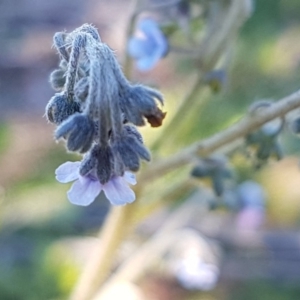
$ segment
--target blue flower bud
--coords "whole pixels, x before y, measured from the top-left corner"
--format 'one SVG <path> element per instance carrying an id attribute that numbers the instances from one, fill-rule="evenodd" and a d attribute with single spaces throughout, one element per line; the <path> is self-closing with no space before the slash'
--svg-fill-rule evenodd
<path id="1" fill-rule="evenodd" d="M 245 138 L 246 144 L 249 148 L 253 149 L 254 155 L 254 163 L 256 168 L 259 168 L 265 164 L 269 159 L 269 158 L 274 157 L 278 160 L 283 157 L 283 152 L 280 145 L 278 141 L 278 137 L 282 130 L 284 125 L 284 118 L 277 118 L 268 122 L 263 125 L 257 130 L 248 134 Z M 249 110 L 250 114 L 263 113 L 263 110 L 272 105 L 272 101 L 268 100 L 262 100 L 254 103 L 250 106 Z"/>
<path id="2" fill-rule="evenodd" d="M 207 158 L 200 160 L 197 165 L 193 168 L 191 172 L 191 176 L 198 178 L 209 178 L 211 181 L 212 187 L 216 195 L 220 196 L 224 193 L 225 189 L 225 183 L 224 185 L 225 180 L 232 177 L 232 172 L 227 165 L 227 161 L 226 157 L 222 156 L 212 156 Z"/>
<path id="3" fill-rule="evenodd" d="M 57 139 L 64 137 L 67 139 L 67 149 L 70 151 L 78 151 L 82 153 L 86 152 L 90 149 L 93 142 L 95 132 L 95 128 L 94 123 L 88 116 L 82 114 L 76 113 L 70 117 L 59 126 L 55 133 L 56 140 Z"/>
<path id="4" fill-rule="evenodd" d="M 124 113 L 125 119 L 137 126 L 141 126 L 145 125 L 144 117 L 145 117 L 152 127 L 157 127 L 161 126 L 162 122 L 165 117 L 166 113 L 162 112 L 158 107 L 155 99 L 159 101 L 163 105 L 163 99 L 161 94 L 157 91 L 153 89 L 146 87 L 142 85 L 136 85 L 134 86 L 128 86 L 127 90 L 123 92 L 120 96 L 120 105 L 121 109 Z"/>
<path id="5" fill-rule="evenodd" d="M 59 125 L 60 124 L 70 116 L 75 113 L 80 111 L 80 107 L 79 103 L 75 102 L 69 102 L 65 93 L 57 93 L 56 95 L 51 98 L 46 107 L 46 115 L 49 122 Z"/>
<path id="6" fill-rule="evenodd" d="M 49 80 L 52 88 L 57 91 L 62 91 L 62 90 L 64 87 L 66 81 L 65 74 L 65 72 L 67 71 L 60 68 L 55 70 L 50 74 L 50 76 Z"/>
<path id="7" fill-rule="evenodd" d="M 112 137 L 112 145 L 115 156 L 119 157 L 121 160 L 123 165 L 128 169 L 132 171 L 138 171 L 140 166 L 140 159 L 147 160 L 145 161 L 150 161 L 151 158 L 150 153 L 145 147 L 142 142 L 141 136 L 137 130 L 131 125 L 126 125 L 123 127 L 122 136 Z"/>
<path id="8" fill-rule="evenodd" d="M 132 147 L 129 140 L 127 139 L 121 138 L 114 141 L 113 146 L 113 150 L 121 159 L 125 167 L 130 170 L 135 172 L 139 170 L 140 165 L 139 156 Z"/>
<path id="9" fill-rule="evenodd" d="M 140 134 L 134 126 L 126 125 L 125 125 L 123 129 L 124 136 L 126 136 L 126 139 L 129 146 L 130 144 L 131 149 L 138 154 L 139 157 L 144 160 L 149 161 L 151 160 L 151 156 L 150 153 L 143 144 L 142 136 Z"/>
<path id="10" fill-rule="evenodd" d="M 201 178 L 206 177 L 211 175 L 211 169 L 206 167 L 206 166 L 198 164 L 198 165 L 193 168 L 191 172 L 191 176 L 198 178 Z"/>

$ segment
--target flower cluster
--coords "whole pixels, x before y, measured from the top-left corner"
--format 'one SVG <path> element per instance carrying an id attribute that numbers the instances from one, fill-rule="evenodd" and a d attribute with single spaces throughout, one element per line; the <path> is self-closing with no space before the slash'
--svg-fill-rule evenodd
<path id="1" fill-rule="evenodd" d="M 57 179 L 62 182 L 78 179 L 74 184 L 68 195 L 70 202 L 87 206 L 102 189 L 113 204 L 124 204 L 134 201 L 134 196 L 129 197 L 126 193 L 123 180 L 127 178 L 125 174 L 129 171 L 138 171 L 140 166 L 140 160 L 150 161 L 150 154 L 143 144 L 143 139 L 135 126 L 144 126 L 147 120 L 153 128 L 161 125 L 166 114 L 159 108 L 159 104 L 163 105 L 163 96 L 157 91 L 139 84 L 132 84 L 125 78 L 112 50 L 104 43 L 102 43 L 96 28 L 91 25 L 85 24 L 70 33 L 60 32 L 54 35 L 54 44 L 60 55 L 61 61 L 58 69 L 52 72 L 50 79 L 52 86 L 57 92 L 50 100 L 46 107 L 46 115 L 49 121 L 58 126 L 55 132 L 55 139 L 66 139 L 66 146 L 69 151 L 78 152 L 85 155 L 81 163 L 76 163 L 71 167 L 70 163 L 57 169 Z M 119 197 L 123 192 L 126 194 L 123 200 Z"/>
<path id="2" fill-rule="evenodd" d="M 266 195 L 261 185 L 254 181 L 249 180 L 242 183 L 237 187 L 236 192 L 237 200 L 239 204 L 240 208 L 239 212 L 236 219 L 236 225 L 239 229 L 246 230 L 255 230 L 259 228 L 263 224 L 265 216 L 265 209 Z"/>

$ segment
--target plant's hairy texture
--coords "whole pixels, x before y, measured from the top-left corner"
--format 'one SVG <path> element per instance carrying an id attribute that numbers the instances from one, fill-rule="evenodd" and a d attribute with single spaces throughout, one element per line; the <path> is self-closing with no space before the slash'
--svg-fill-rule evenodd
<path id="1" fill-rule="evenodd" d="M 67 34 L 68 33 L 63 32 L 59 32 L 55 34 L 53 38 L 54 45 L 63 59 L 66 61 L 69 61 L 69 53 L 66 46 L 67 46 L 66 40 Z"/>
<path id="2" fill-rule="evenodd" d="M 50 75 L 50 76 L 49 80 L 52 87 L 55 91 L 59 91 L 59 92 L 63 90 L 66 80 L 65 74 L 66 70 L 64 70 L 61 68 L 54 70 Z"/>
<path id="3" fill-rule="evenodd" d="M 113 138 L 112 145 L 115 155 L 119 157 L 126 168 L 132 171 L 138 171 L 140 166 L 140 159 L 147 160 L 145 161 L 150 161 L 151 158 L 150 153 L 145 147 L 142 142 L 140 135 L 136 129 L 131 125 L 125 125 L 123 129 L 122 135 L 117 137 L 118 138 Z"/>
<path id="4" fill-rule="evenodd" d="M 83 103 L 85 103 L 88 96 L 89 84 L 89 79 L 86 77 L 84 77 L 82 78 L 76 82 L 74 89 L 75 98 Z M 84 111 L 84 108 L 83 109 Z"/>
<path id="5" fill-rule="evenodd" d="M 101 39 L 96 27 L 90 24 L 83 24 L 82 26 L 78 28 L 78 31 L 85 32 L 85 33 L 89 33 L 97 42 L 101 42 Z"/>
<path id="6" fill-rule="evenodd" d="M 95 168 L 97 164 L 97 157 L 94 155 L 93 154 L 94 152 L 93 151 L 89 151 L 84 157 L 80 165 L 79 172 L 81 176 L 86 176 L 90 174 Z"/>
<path id="7" fill-rule="evenodd" d="M 70 117 L 58 127 L 55 133 L 56 140 L 64 137 L 67 139 L 67 149 L 70 151 L 78 151 L 82 153 L 86 152 L 90 149 L 94 139 L 95 129 L 94 122 L 88 116 L 81 114 L 77 113 Z"/>
<path id="8" fill-rule="evenodd" d="M 122 158 L 118 152 L 114 151 L 113 153 L 114 159 L 114 164 L 113 166 L 114 174 L 118 176 L 123 176 L 126 170 L 126 167 L 123 162 Z"/>
<path id="9" fill-rule="evenodd" d="M 123 135 L 127 141 L 126 142 L 131 146 L 132 150 L 138 154 L 140 158 L 144 160 L 149 161 L 151 160 L 151 156 L 150 153 L 143 144 L 143 140 L 141 135 L 135 127 L 131 125 L 125 125 L 123 129 Z"/>
<path id="10" fill-rule="evenodd" d="M 101 184 L 104 184 L 108 182 L 114 174 L 113 175 L 114 165 L 114 156 L 112 150 L 110 146 L 102 147 L 98 145 L 96 145 L 92 148 L 91 153 L 92 157 L 94 156 L 97 160 L 96 169 L 96 173 L 99 180 Z"/>
<path id="11" fill-rule="evenodd" d="M 123 119 L 122 114 L 118 100 L 119 91 L 120 87 L 118 83 L 124 77 L 121 70 L 119 65 L 112 50 L 105 44 L 101 44 L 101 47 L 99 52 L 99 56 L 101 63 L 101 75 L 100 73 L 102 83 L 101 85 L 102 97 L 105 97 L 109 103 L 110 117 L 111 128 L 115 136 L 121 134 L 123 123 Z"/>
<path id="12" fill-rule="evenodd" d="M 140 167 L 140 160 L 151 161 L 150 153 L 143 144 L 143 138 L 134 125 L 144 125 L 146 120 L 154 127 L 161 125 L 165 115 L 159 107 L 163 102 L 163 97 L 157 90 L 140 85 L 133 85 L 125 77 L 113 51 L 106 44 L 102 43 L 96 28 L 92 25 L 85 24 L 69 33 L 57 33 L 54 37 L 54 43 L 62 58 L 58 69 L 52 72 L 50 79 L 53 89 L 60 91 L 49 102 L 46 109 L 46 115 L 51 122 L 59 125 L 55 132 L 55 139 L 65 138 L 67 150 L 86 154 L 84 158 L 71 177 L 77 178 L 67 195 L 73 204 L 86 205 L 90 204 L 102 189 L 112 204 L 121 205 L 132 202 L 135 198 L 134 192 L 127 187 L 128 171 L 137 171 Z M 70 164 L 62 167 L 69 171 Z M 82 200 L 83 195 L 88 198 Z M 128 122 L 134 124 L 129 126 Z"/>
<path id="13" fill-rule="evenodd" d="M 142 144 L 144 143 L 142 135 L 140 133 L 135 126 L 127 124 L 125 126 L 124 124 L 123 130 L 125 135 L 129 135 L 133 136 Z"/>
<path id="14" fill-rule="evenodd" d="M 72 47 L 70 55 L 68 67 L 66 75 L 66 92 L 68 97 L 68 101 L 73 101 L 75 83 L 77 78 L 77 73 L 79 66 L 79 61 L 80 55 L 85 47 L 87 42 L 87 37 L 85 33 L 84 33 L 77 35 L 72 42 Z"/>
<path id="15" fill-rule="evenodd" d="M 144 119 L 145 117 L 152 127 L 158 127 L 162 125 L 162 122 L 166 114 L 160 110 L 157 104 L 157 99 L 163 105 L 163 98 L 161 94 L 157 91 L 153 89 L 146 87 L 142 85 L 128 85 L 126 89 L 123 90 L 120 99 L 120 106 L 125 115 L 125 119 L 134 124 L 138 126 L 143 126 L 145 123 Z"/>
<path id="16" fill-rule="evenodd" d="M 56 95 L 51 98 L 46 107 L 46 116 L 49 122 L 53 123 L 57 125 L 61 124 L 64 121 L 70 116 L 80 111 L 80 104 L 77 102 L 69 102 L 67 101 L 67 97 L 65 93 L 57 93 Z"/>
<path id="17" fill-rule="evenodd" d="M 98 133 L 100 146 L 107 147 L 109 138 L 108 134 L 112 126 L 112 101 L 116 101 L 117 93 L 117 83 L 114 76 L 110 62 L 110 55 L 112 55 L 111 51 L 108 47 L 104 47 L 95 43 L 94 46 L 88 49 L 88 54 L 92 61 L 90 71 L 90 75 L 88 95 L 85 111 L 85 113 L 90 115 L 94 119 L 98 120 Z M 113 115 L 117 119 L 113 121 L 122 124 L 121 113 Z"/>
<path id="18" fill-rule="evenodd" d="M 122 137 L 117 139 L 116 139 L 113 144 L 113 149 L 114 153 L 118 153 L 119 157 L 121 158 L 123 163 L 125 167 L 134 172 L 138 171 L 140 167 L 139 154 L 134 151 L 136 150 L 133 150 L 131 145 L 127 138 Z"/>

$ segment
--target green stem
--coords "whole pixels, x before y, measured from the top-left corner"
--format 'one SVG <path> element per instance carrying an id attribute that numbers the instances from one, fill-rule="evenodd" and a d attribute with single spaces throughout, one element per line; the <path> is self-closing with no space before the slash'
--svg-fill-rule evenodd
<path id="1" fill-rule="evenodd" d="M 111 270 L 111 267 L 114 261 L 116 251 L 123 240 L 127 233 L 127 225 L 130 224 L 130 220 L 136 204 L 133 204 L 122 207 L 112 207 L 110 212 L 100 233 L 100 238 L 96 245 L 91 257 L 82 274 L 69 300 L 90 300 L 107 278 Z"/>
<path id="2" fill-rule="evenodd" d="M 300 107 L 300 90 L 280 100 L 263 110 L 263 112 L 258 112 L 255 114 L 248 114 L 238 122 L 228 128 L 213 135 L 203 140 L 201 140 L 181 150 L 177 153 L 165 159 L 158 160 L 150 166 L 139 176 L 138 181 L 140 185 L 151 182 L 159 176 L 160 177 L 174 169 L 181 167 L 192 162 L 196 156 L 205 156 L 210 154 L 243 138 L 248 134 L 256 130 L 264 124 L 276 118 L 282 117 L 291 111 Z M 231 147 L 228 149 L 232 150 Z"/>

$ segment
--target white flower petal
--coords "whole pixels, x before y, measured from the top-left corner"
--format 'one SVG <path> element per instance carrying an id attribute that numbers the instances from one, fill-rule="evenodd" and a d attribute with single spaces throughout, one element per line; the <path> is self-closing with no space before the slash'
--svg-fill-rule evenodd
<path id="1" fill-rule="evenodd" d="M 114 177 L 116 178 L 112 178 L 109 182 L 104 185 L 103 186 L 103 190 L 108 200 L 114 205 L 124 205 L 128 203 L 132 203 L 135 199 L 135 193 L 130 188 L 123 178 L 121 177 Z"/>
<path id="2" fill-rule="evenodd" d="M 79 170 L 80 162 L 66 162 L 58 167 L 55 172 L 56 178 L 56 180 L 62 183 L 65 183 L 73 181 L 79 178 Z"/>
<path id="3" fill-rule="evenodd" d="M 67 194 L 69 201 L 73 204 L 77 205 L 86 206 L 92 203 L 101 191 L 102 187 L 99 181 L 91 180 L 90 178 L 86 177 L 81 177 L 76 181 L 74 182 L 71 188 L 68 192 Z"/>
<path id="4" fill-rule="evenodd" d="M 137 183 L 135 174 L 132 173 L 128 171 L 125 171 L 124 174 L 123 178 L 129 183 L 129 184 L 134 185 Z"/>

